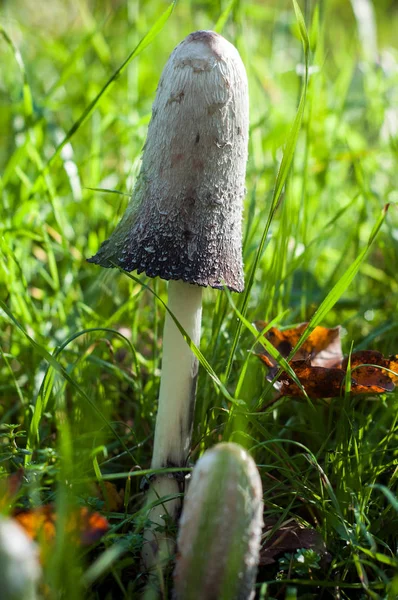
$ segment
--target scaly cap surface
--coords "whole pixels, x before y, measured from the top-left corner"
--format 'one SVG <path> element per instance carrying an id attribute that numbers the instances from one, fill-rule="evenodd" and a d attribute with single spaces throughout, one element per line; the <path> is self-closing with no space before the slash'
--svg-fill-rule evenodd
<path id="1" fill-rule="evenodd" d="M 241 228 L 248 141 L 248 92 L 245 68 L 235 47 L 218 34 L 211 31 L 193 32 L 175 48 L 165 66 L 158 86 L 142 160 L 142 165 L 131 200 L 123 217 L 113 233 L 101 246 L 97 254 L 89 260 L 104 267 L 118 266 L 127 271 L 145 272 L 150 277 L 179 280 L 203 286 L 221 288 L 224 282 L 232 291 L 242 291 L 244 286 L 243 278 Z"/>

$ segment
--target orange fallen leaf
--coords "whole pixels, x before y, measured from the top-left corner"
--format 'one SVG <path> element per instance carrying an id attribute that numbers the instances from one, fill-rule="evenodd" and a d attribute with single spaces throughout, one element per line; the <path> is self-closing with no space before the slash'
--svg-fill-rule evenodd
<path id="1" fill-rule="evenodd" d="M 344 359 L 341 350 L 339 328 L 328 329 L 323 327 L 316 327 L 289 363 L 309 397 L 315 399 L 336 397 L 345 394 L 345 383 L 348 364 L 348 358 Z M 350 393 L 354 395 L 365 394 L 378 394 L 393 391 L 398 380 L 398 356 L 385 357 L 379 352 L 370 350 L 352 353 L 350 358 L 351 366 L 351 388 Z M 304 323 L 294 328 L 281 331 L 276 328 L 272 328 L 264 335 L 274 346 L 285 359 L 289 356 L 308 324 Z M 283 372 L 278 378 L 275 385 L 278 392 L 277 398 L 284 396 L 304 397 L 302 390 L 287 373 Z M 272 381 L 275 377 L 280 367 L 267 351 L 262 349 L 258 356 L 268 367 L 267 380 Z M 261 330 L 265 327 L 264 323 L 260 322 L 256 326 Z"/>
<path id="2" fill-rule="evenodd" d="M 344 394 L 345 388 L 346 371 L 341 368 L 333 368 L 313 367 L 305 363 L 305 361 L 298 361 L 290 363 L 293 369 L 309 397 L 315 399 L 337 397 Z M 393 382 L 376 367 L 361 367 L 358 370 L 353 372 L 351 376 L 351 395 L 368 394 L 378 394 L 392 391 L 395 387 Z M 286 373 L 282 373 L 279 379 L 281 384 L 279 390 L 280 396 L 290 396 L 303 397 L 303 392 L 296 383 L 292 381 Z M 357 371 L 361 377 L 356 376 Z"/>
<path id="3" fill-rule="evenodd" d="M 326 398 L 340 396 L 345 377 L 345 373 L 341 369 L 335 368 L 313 367 L 307 364 L 305 360 L 290 363 L 300 382 L 310 398 Z M 282 373 L 278 380 L 279 384 L 279 396 L 288 396 L 303 397 L 303 393 L 301 389 L 286 373 Z"/>
<path id="4" fill-rule="evenodd" d="M 351 356 L 351 369 L 353 372 L 353 377 L 358 381 L 368 382 L 373 378 L 378 379 L 381 375 L 385 378 L 389 379 L 394 385 L 392 390 L 398 381 L 398 356 L 394 355 L 386 359 L 380 352 L 371 350 L 354 352 Z M 342 364 L 342 368 L 346 371 L 348 359 L 346 358 Z M 382 369 L 376 367 L 383 367 Z"/>
<path id="5" fill-rule="evenodd" d="M 340 336 L 340 327 L 329 329 L 324 327 L 318 326 L 311 333 L 307 339 L 294 356 L 292 360 L 310 360 L 312 366 L 327 367 L 331 367 L 335 366 L 341 362 L 343 358 Z M 302 323 L 296 327 L 284 330 L 280 330 L 275 327 L 270 328 L 265 334 L 266 339 L 273 345 L 284 358 L 288 357 L 308 325 L 308 323 Z M 278 364 L 273 357 L 267 353 L 264 348 L 259 355 L 262 360 L 270 367 L 274 367 Z M 265 326 L 264 322 L 260 321 L 256 323 L 257 330 L 261 331 Z"/>
<path id="6" fill-rule="evenodd" d="M 86 507 L 82 507 L 69 518 L 66 528 L 67 532 L 76 538 L 76 542 L 82 545 L 91 545 L 100 539 L 109 530 L 109 524 L 106 518 L 101 515 L 97 512 L 91 512 Z M 13 514 L 13 518 L 22 526 L 30 538 L 35 539 L 42 537 L 49 543 L 55 538 L 56 530 L 57 515 L 52 505 L 43 505 L 43 506 L 24 511 L 17 511 Z"/>

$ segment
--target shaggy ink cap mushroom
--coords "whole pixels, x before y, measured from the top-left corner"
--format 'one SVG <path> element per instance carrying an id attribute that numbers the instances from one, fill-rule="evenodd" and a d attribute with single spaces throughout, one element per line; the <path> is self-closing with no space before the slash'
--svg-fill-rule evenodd
<path id="1" fill-rule="evenodd" d="M 221 36 L 211 31 L 199 31 L 191 34 L 175 48 L 165 66 L 157 90 L 140 170 L 131 200 L 124 215 L 113 233 L 90 261 L 105 267 L 117 266 L 127 271 L 145 272 L 147 276 L 168 279 L 168 311 L 165 317 L 161 377 L 151 467 L 159 471 L 150 482 L 147 499 L 149 525 L 143 536 L 142 558 L 145 566 L 158 579 L 158 560 L 173 553 L 174 542 L 167 532 L 167 516 L 176 522 L 180 513 L 184 479 L 161 471 L 166 467 L 185 467 L 190 453 L 199 361 L 176 325 L 176 321 L 196 347 L 200 344 L 202 304 L 202 287 L 222 288 L 225 284 L 231 291 L 242 291 L 244 286 L 242 262 L 242 202 L 244 197 L 248 139 L 248 94 L 245 68 L 236 48 Z"/>
<path id="2" fill-rule="evenodd" d="M 192 284 L 222 288 L 224 284 L 232 291 L 242 292 L 244 286 L 242 262 L 242 203 L 245 192 L 245 179 L 248 139 L 248 103 L 247 80 L 244 66 L 236 48 L 216 32 L 198 31 L 187 36 L 173 51 L 164 69 L 158 86 L 142 160 L 142 165 L 131 200 L 123 217 L 110 237 L 101 246 L 97 254 L 89 261 L 105 267 L 118 266 L 127 271 L 145 272 L 150 277 L 158 276 L 166 280 L 181 280 Z"/>
<path id="3" fill-rule="evenodd" d="M 263 494 L 260 474 L 254 461 L 246 451 L 237 444 L 228 442 L 218 444 L 204 453 L 194 467 L 188 490 L 185 496 L 184 505 L 179 525 L 178 540 L 178 550 L 174 575 L 174 600 L 253 600 L 255 595 L 254 589 L 259 559 L 263 521 Z"/>

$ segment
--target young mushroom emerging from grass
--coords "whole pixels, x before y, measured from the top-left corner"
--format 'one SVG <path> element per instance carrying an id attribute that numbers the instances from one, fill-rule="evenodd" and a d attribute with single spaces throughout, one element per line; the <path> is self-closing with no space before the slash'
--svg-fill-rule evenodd
<path id="1" fill-rule="evenodd" d="M 232 291 L 241 292 L 243 287 L 241 228 L 248 140 L 248 94 L 246 71 L 236 48 L 218 34 L 211 31 L 198 31 L 189 35 L 175 48 L 165 66 L 158 86 L 142 160 L 142 165 L 131 200 L 123 217 L 113 233 L 90 261 L 105 267 L 119 266 L 123 269 L 169 280 L 168 293 L 168 307 L 195 345 L 199 346 L 202 308 L 202 288 L 208 286 L 220 289 L 225 285 Z M 198 362 L 170 316 L 166 314 L 164 329 L 162 370 L 152 464 L 152 468 L 185 467 L 190 450 L 198 368 Z M 182 478 L 158 474 L 151 482 L 151 498 L 182 492 Z M 162 524 L 165 511 L 176 520 L 181 507 L 180 499 L 174 499 L 153 510 L 149 518 Z M 156 551 L 156 541 L 150 553 Z"/>
<path id="2" fill-rule="evenodd" d="M 12 519 L 0 516 L 0 596 L 1 600 L 38 600 L 37 589 L 42 573 L 39 558 L 39 552 L 37 547 L 27 535 L 20 525 Z"/>
<path id="3" fill-rule="evenodd" d="M 263 495 L 260 475 L 254 461 L 244 449 L 236 443 L 220 443 L 205 452 L 193 469 L 191 481 L 184 502 L 184 506 L 179 526 L 177 563 L 174 575 L 174 600 L 252 600 L 255 594 L 254 588 L 259 560 L 260 542 L 263 523 Z"/>

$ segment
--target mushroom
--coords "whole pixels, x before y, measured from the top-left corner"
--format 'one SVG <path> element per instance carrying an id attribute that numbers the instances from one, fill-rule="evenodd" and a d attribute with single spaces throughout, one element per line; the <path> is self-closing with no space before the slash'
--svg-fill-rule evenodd
<path id="1" fill-rule="evenodd" d="M 216 32 L 199 30 L 189 35 L 174 49 L 165 66 L 157 89 L 140 171 L 131 200 L 123 217 L 110 237 L 90 261 L 104 267 L 116 267 L 168 280 L 168 308 L 197 347 L 200 341 L 202 301 L 202 288 L 208 286 L 221 290 L 225 284 L 231 291 L 242 292 L 244 285 L 243 278 L 241 228 L 248 141 L 248 94 L 245 68 L 236 48 Z M 198 368 L 197 360 L 168 312 L 164 324 L 162 370 L 152 464 L 153 469 L 186 466 L 190 449 Z M 152 482 L 152 498 L 183 492 L 183 478 L 158 474 Z M 164 524 L 163 516 L 166 511 L 175 520 L 178 516 L 182 502 L 176 497 L 151 512 L 151 520 Z"/>
<path id="2" fill-rule="evenodd" d="M 259 560 L 260 543 L 263 521 L 263 499 L 261 479 L 255 462 L 242 447 L 234 443 L 222 443 L 205 452 L 193 469 L 192 477 L 185 500 L 179 528 L 177 562 L 174 574 L 174 600 L 215 600 L 223 598 L 230 600 L 246 600 L 254 598 L 254 588 Z"/>
<path id="3" fill-rule="evenodd" d="M 0 596 L 2 600 L 36 600 L 37 596 L 37 587 L 42 574 L 40 565 L 38 548 L 34 542 L 30 539 L 22 528 L 15 520 L 0 516 Z"/>

